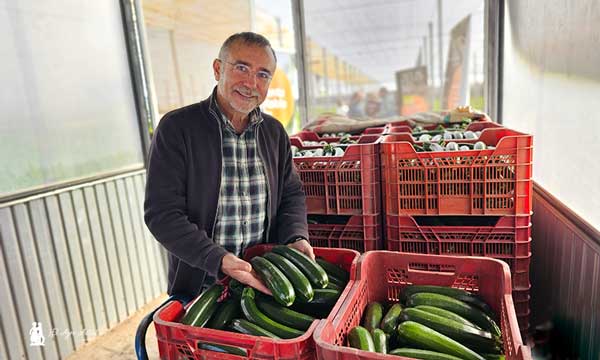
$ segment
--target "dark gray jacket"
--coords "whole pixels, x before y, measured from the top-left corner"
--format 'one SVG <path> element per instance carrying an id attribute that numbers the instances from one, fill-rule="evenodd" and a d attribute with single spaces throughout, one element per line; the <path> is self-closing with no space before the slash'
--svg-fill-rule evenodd
<path id="1" fill-rule="evenodd" d="M 216 106 L 216 91 L 202 102 L 169 112 L 161 120 L 154 133 L 149 154 L 145 200 L 145 221 L 152 234 L 169 251 L 168 294 L 178 294 L 197 295 L 203 285 L 212 283 L 219 273 L 222 258 L 228 251 L 214 243 L 212 239 L 219 199 L 222 163 L 221 129 Z M 266 242 L 286 244 L 300 237 L 308 239 L 305 197 L 299 177 L 293 165 L 289 139 L 281 123 L 271 116 L 263 114 L 257 107 L 256 111 L 265 119 L 257 127 L 258 150 L 265 167 L 269 189 L 268 200 Z"/>

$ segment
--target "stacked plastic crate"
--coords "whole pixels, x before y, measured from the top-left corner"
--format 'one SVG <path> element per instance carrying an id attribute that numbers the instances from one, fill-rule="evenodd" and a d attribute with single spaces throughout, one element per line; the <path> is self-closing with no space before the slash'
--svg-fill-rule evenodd
<path id="1" fill-rule="evenodd" d="M 386 246 L 388 250 L 416 253 L 431 254 L 492 257 L 507 262 L 511 269 L 513 286 L 513 297 L 520 328 L 524 332 L 529 328 L 529 295 L 530 291 L 529 270 L 531 256 L 532 160 L 532 136 L 499 126 L 493 123 L 478 123 L 470 125 L 480 127 L 481 134 L 478 139 L 457 141 L 463 143 L 484 142 L 488 147 L 483 150 L 416 152 L 415 147 L 421 145 L 408 132 L 391 134 L 384 137 L 381 147 Z"/>
<path id="2" fill-rule="evenodd" d="M 302 132 L 290 137 L 291 143 L 297 150 L 293 162 L 301 179 L 306 196 L 310 241 L 313 246 L 355 249 L 360 252 L 382 249 L 382 241 L 381 192 L 379 146 L 380 134 L 353 136 L 347 139 L 357 143 L 340 144 L 340 137 L 321 137 L 312 132 Z M 322 156 L 324 154 L 314 152 L 327 144 L 331 144 L 344 150 L 343 154 Z M 308 149 L 313 154 L 305 154 Z"/>

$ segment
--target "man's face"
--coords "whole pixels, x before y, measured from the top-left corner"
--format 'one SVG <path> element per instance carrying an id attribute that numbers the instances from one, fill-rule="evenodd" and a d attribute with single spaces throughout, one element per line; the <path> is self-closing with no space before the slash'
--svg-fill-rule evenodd
<path id="1" fill-rule="evenodd" d="M 273 76 L 276 66 L 275 59 L 270 48 L 262 48 L 258 46 L 244 44 L 242 41 L 231 45 L 225 59 L 218 59 L 214 61 L 213 66 L 215 78 L 218 82 L 217 89 L 218 94 L 224 104 L 220 104 L 226 107 L 225 112 L 232 112 L 244 114 L 244 116 L 248 114 L 265 100 L 270 82 L 269 76 Z M 246 72 L 240 70 L 247 70 Z"/>

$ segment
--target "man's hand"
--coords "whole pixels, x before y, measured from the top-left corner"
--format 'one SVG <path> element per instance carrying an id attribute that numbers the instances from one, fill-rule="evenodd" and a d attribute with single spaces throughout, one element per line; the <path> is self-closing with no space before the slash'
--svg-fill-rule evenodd
<path id="1" fill-rule="evenodd" d="M 257 276 L 252 268 L 251 264 L 230 253 L 228 253 L 222 258 L 221 271 L 225 274 L 239 281 L 239 282 L 252 287 L 268 295 L 272 295 L 271 291 L 267 288 Z"/>
<path id="2" fill-rule="evenodd" d="M 295 249 L 303 253 L 309 257 L 313 260 L 315 260 L 315 256 L 312 247 L 308 241 L 304 239 L 302 239 L 295 242 L 288 244 L 287 246 Z"/>

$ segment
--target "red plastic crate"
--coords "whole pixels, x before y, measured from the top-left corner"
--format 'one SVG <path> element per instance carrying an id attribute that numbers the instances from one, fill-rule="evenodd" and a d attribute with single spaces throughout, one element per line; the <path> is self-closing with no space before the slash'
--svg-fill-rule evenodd
<path id="1" fill-rule="evenodd" d="M 493 122 L 485 121 L 479 122 L 474 122 L 470 124 L 463 131 L 482 131 L 488 128 L 501 128 L 501 125 Z M 387 128 L 386 134 L 411 133 L 414 128 L 409 125 L 398 125 L 392 125 Z M 429 125 L 423 126 L 423 129 L 426 131 L 437 130 L 438 124 Z M 452 129 L 453 124 L 441 124 L 446 128 L 447 128 L 451 131 L 455 131 L 457 129 Z M 462 140 L 456 140 L 461 142 Z M 467 140 L 469 139 L 462 139 Z"/>
<path id="2" fill-rule="evenodd" d="M 362 131 L 361 135 L 376 134 L 380 134 L 378 135 L 384 134 L 386 130 L 386 126 L 383 126 L 379 127 L 367 128 Z"/>
<path id="3" fill-rule="evenodd" d="M 187 359 L 239 359 L 243 357 L 198 349 L 197 343 L 200 341 L 243 348 L 247 351 L 247 358 L 256 359 L 315 359 L 314 343 L 312 336 L 318 323 L 316 319 L 305 334 L 295 339 L 278 340 L 265 337 L 259 337 L 218 330 L 188 326 L 178 322 L 186 311 L 180 302 L 176 301 L 167 304 L 154 314 L 154 319 L 159 348 L 160 358 L 164 360 Z M 328 318 L 330 322 L 347 295 L 356 276 L 356 270 L 359 254 L 355 251 L 347 249 L 314 248 L 315 254 L 331 262 L 339 265 L 350 273 L 350 280 Z M 260 255 L 270 250 L 273 245 L 261 245 L 247 249 L 243 257 L 248 260 L 256 255 Z"/>
<path id="4" fill-rule="evenodd" d="M 318 141 L 316 142 L 324 141 L 328 143 L 334 142 L 338 142 L 342 138 L 337 136 L 328 137 L 324 137 L 315 132 L 311 131 L 301 131 L 301 132 L 291 135 L 290 138 L 292 145 L 296 146 L 300 148 L 311 148 L 310 146 L 306 146 L 301 143 L 304 141 Z M 351 135 L 349 139 L 359 141 L 360 135 Z M 379 134 L 378 132 L 374 134 Z"/>
<path id="5" fill-rule="evenodd" d="M 339 219 L 339 223 L 311 223 L 311 221 L 317 217 L 309 217 L 308 229 L 310 242 L 312 246 L 338 248 L 347 248 L 362 252 L 382 249 L 382 228 L 380 215 L 353 215 L 351 216 L 335 216 L 336 220 Z M 332 216 L 321 215 L 318 220 Z"/>
<path id="6" fill-rule="evenodd" d="M 384 136 L 381 146 L 382 175 L 385 197 L 385 214 L 393 215 L 529 215 L 531 211 L 532 179 L 532 136 L 504 128 L 489 128 L 483 130 L 479 140 L 461 140 L 461 142 L 469 142 L 482 141 L 497 148 L 490 150 L 477 150 L 442 152 L 416 152 L 413 146 L 414 142 L 411 135 L 406 133 Z"/>
<path id="7" fill-rule="evenodd" d="M 317 350 L 317 358 L 325 360 L 398 359 L 398 357 L 368 352 L 347 347 L 346 336 L 351 329 L 359 324 L 367 304 L 373 301 L 386 302 L 397 302 L 402 289 L 409 284 L 450 286 L 478 293 L 492 308 L 499 315 L 505 349 L 506 359 L 531 359 L 530 349 L 524 345 L 520 334 L 512 298 L 510 272 L 507 265 L 494 259 L 477 257 L 465 257 L 422 255 L 383 251 L 374 251 L 362 255 L 359 261 L 357 279 L 343 304 L 332 321 L 321 321 L 315 332 L 314 337 Z"/>
<path id="8" fill-rule="evenodd" d="M 337 157 L 310 157 L 294 158 L 294 164 L 301 179 L 306 196 L 307 213 L 311 214 L 346 215 L 375 215 L 381 212 L 379 146 L 380 135 L 363 135 L 358 140 L 358 144 L 347 145 L 344 156 Z M 301 148 L 297 138 L 291 138 L 292 144 Z"/>
<path id="9" fill-rule="evenodd" d="M 481 217 L 473 217 L 469 226 L 448 226 L 422 225 L 426 221 L 440 219 L 440 217 L 431 217 L 393 216 L 387 215 L 386 220 L 386 234 L 387 250 L 428 254 L 484 256 L 501 258 L 506 259 L 528 257 L 531 251 L 531 229 L 530 216 L 509 216 L 485 218 Z M 494 221 L 497 219 L 494 225 L 475 225 L 482 221 Z"/>
<path id="10" fill-rule="evenodd" d="M 517 302 L 521 302 L 530 299 L 530 290 L 531 286 L 525 287 L 517 287 L 513 285 L 513 301 Z"/>

